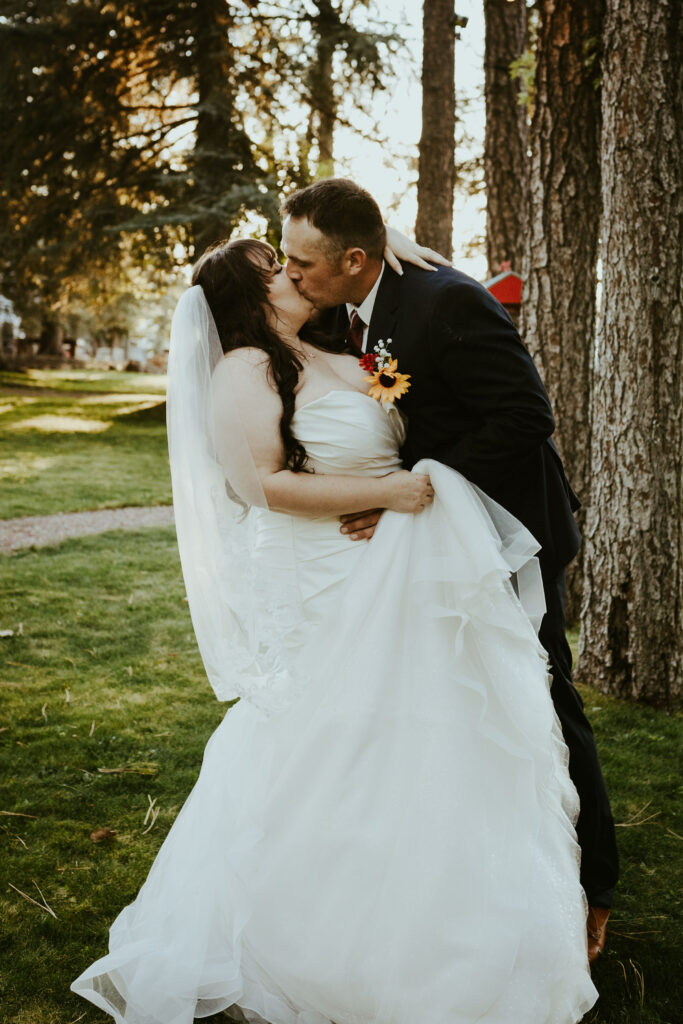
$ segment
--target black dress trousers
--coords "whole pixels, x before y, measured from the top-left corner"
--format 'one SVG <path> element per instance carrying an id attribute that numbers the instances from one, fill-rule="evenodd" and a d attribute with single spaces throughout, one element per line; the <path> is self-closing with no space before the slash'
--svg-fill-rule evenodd
<path id="1" fill-rule="evenodd" d="M 565 631 L 565 570 L 558 575 L 544 580 L 547 610 L 538 636 L 549 657 L 552 680 L 551 694 L 569 752 L 569 772 L 578 793 L 581 809 L 576 828 L 582 853 L 581 879 L 589 904 L 593 906 L 611 907 L 618 875 L 618 857 L 613 819 L 596 748 L 593 730 L 584 713 L 582 700 L 571 679 L 572 657 Z"/>

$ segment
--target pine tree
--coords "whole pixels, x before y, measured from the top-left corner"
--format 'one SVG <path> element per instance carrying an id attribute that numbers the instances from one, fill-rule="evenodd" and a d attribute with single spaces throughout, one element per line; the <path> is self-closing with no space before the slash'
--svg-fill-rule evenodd
<path id="1" fill-rule="evenodd" d="M 0 32 L 3 56 L 1 113 L 10 128 L 6 159 L 0 166 L 0 194 L 4 208 L 0 224 L 2 288 L 26 308 L 40 302 L 48 310 L 56 308 L 67 281 L 85 273 L 113 274 L 123 247 L 147 267 L 160 271 L 198 255 L 211 242 L 230 235 L 248 212 L 275 228 L 280 191 L 300 181 L 301 124 L 287 125 L 288 108 L 313 102 L 311 71 L 317 61 L 321 29 L 305 0 L 298 0 L 276 12 L 267 4 L 230 5 L 221 0 L 125 0 L 115 5 L 105 0 L 79 0 L 65 4 L 50 0 L 8 0 Z M 358 95 L 364 86 L 380 85 L 382 64 L 394 37 L 384 30 L 356 29 L 350 19 L 360 0 L 349 0 L 348 5 L 326 5 L 335 24 L 333 94 Z M 326 127 L 316 141 L 324 156 L 337 112 L 336 106 L 326 112 Z"/>
<path id="2" fill-rule="evenodd" d="M 590 440 L 589 409 L 595 321 L 596 264 L 601 201 L 599 155 L 600 96 L 598 59 L 602 28 L 602 0 L 541 0 L 538 6 L 539 19 L 533 116 L 530 137 L 531 154 L 529 196 L 529 226 L 523 271 L 525 287 L 522 309 L 523 336 L 539 367 L 552 401 L 557 424 L 556 439 L 571 483 L 584 505 L 590 497 Z M 568 573 L 568 622 L 577 620 L 582 586 L 581 554 Z"/>
<path id="3" fill-rule="evenodd" d="M 433 248 L 449 258 L 452 252 L 453 206 L 456 166 L 455 161 L 455 43 L 458 28 L 467 22 L 455 14 L 453 0 L 424 0 L 423 9 L 422 110 L 422 131 L 419 147 L 418 206 L 416 229 L 416 241 Z"/>
<path id="4" fill-rule="evenodd" d="M 594 366 L 592 454 L 592 492 L 586 534 L 586 585 L 580 649 L 580 676 L 608 693 L 672 705 L 683 692 L 683 294 L 683 188 L 681 172 L 683 153 L 683 18 L 681 0 L 607 0 L 604 39 L 601 158 L 603 211 L 601 220 L 602 296 Z"/>
<path id="5" fill-rule="evenodd" d="M 348 0 L 344 3 L 331 0 L 312 0 L 315 11 L 309 14 L 309 4 L 290 5 L 291 14 L 298 10 L 298 17 L 312 30 L 309 42 L 300 38 L 298 52 L 301 68 L 298 78 L 304 87 L 300 97 L 309 107 L 309 115 L 306 139 L 308 150 L 313 145 L 317 146 L 318 156 L 315 177 L 321 178 L 334 175 L 334 132 L 341 118 L 341 107 L 346 96 L 357 96 L 367 89 L 370 95 L 384 86 L 384 69 L 388 56 L 395 52 L 400 38 L 386 26 L 357 28 L 353 20 L 354 14 L 369 7 L 369 0 Z M 291 52 L 291 58 L 295 60 L 298 54 Z M 308 179 L 314 177 L 308 169 Z"/>
<path id="6" fill-rule="evenodd" d="M 526 197 L 528 165 L 526 108 L 520 104 L 520 81 L 512 77 L 511 66 L 522 57 L 526 47 L 527 31 L 526 0 L 484 0 L 485 25 L 485 82 L 486 124 L 484 154 L 487 210 L 486 246 L 489 275 L 493 276 L 499 272 L 502 262 L 508 261 L 514 270 L 521 273 L 526 231 Z"/>

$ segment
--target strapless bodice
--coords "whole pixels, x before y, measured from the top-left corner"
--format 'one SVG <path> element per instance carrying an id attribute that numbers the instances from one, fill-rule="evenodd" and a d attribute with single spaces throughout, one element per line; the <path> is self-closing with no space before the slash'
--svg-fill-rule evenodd
<path id="1" fill-rule="evenodd" d="M 353 390 L 334 390 L 296 410 L 292 422 L 292 431 L 308 452 L 310 468 L 318 472 L 338 474 L 379 476 L 400 468 L 398 450 L 405 437 L 405 429 L 401 415 L 395 407 L 385 410 L 378 401 L 363 393 Z"/>
<path id="2" fill-rule="evenodd" d="M 308 467 L 319 474 L 382 476 L 400 468 L 399 447 L 404 440 L 405 429 L 401 415 L 396 408 L 386 410 L 374 399 L 356 390 L 334 390 L 296 410 L 292 420 L 292 432 L 305 448 L 309 458 Z M 346 578 L 354 560 L 362 556 L 365 546 L 340 533 L 339 516 L 305 517 L 255 507 L 251 512 L 253 531 L 253 555 L 283 580 L 290 578 L 290 598 L 296 590 L 306 618 L 319 620 L 334 597 L 337 584 Z"/>

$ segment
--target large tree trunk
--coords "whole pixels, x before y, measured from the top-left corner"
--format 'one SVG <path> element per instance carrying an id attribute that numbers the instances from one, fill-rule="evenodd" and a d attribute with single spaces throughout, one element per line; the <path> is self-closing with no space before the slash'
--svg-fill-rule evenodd
<path id="1" fill-rule="evenodd" d="M 195 148 L 192 163 L 194 176 L 193 215 L 194 253 L 195 259 L 210 245 L 227 237 L 231 234 L 240 211 L 239 189 L 248 179 L 253 162 L 249 142 L 237 120 L 231 83 L 229 34 L 232 24 L 232 14 L 224 0 L 205 0 L 197 10 L 196 31 L 198 111 Z"/>
<path id="2" fill-rule="evenodd" d="M 416 225 L 416 239 L 421 244 L 428 245 L 449 258 L 452 253 L 453 213 L 453 198 L 455 182 L 455 86 L 454 82 L 456 22 L 453 0 L 424 0 L 423 16 L 422 109 L 422 132 L 419 146 L 418 209 Z"/>
<path id="3" fill-rule="evenodd" d="M 681 184 L 683 81 L 681 76 L 682 0 L 608 0 L 604 44 L 602 161 L 603 201 L 601 240 L 603 278 L 593 397 L 592 492 L 586 537 L 586 582 L 579 667 L 581 677 L 606 692 L 670 705 L 683 691 L 683 332 L 681 283 L 683 271 L 683 191 Z"/>
<path id="4" fill-rule="evenodd" d="M 485 77 L 486 123 L 484 157 L 487 206 L 486 250 L 490 277 L 498 273 L 504 261 L 509 261 L 513 269 L 520 272 L 526 234 L 525 207 L 527 168 L 527 134 L 526 111 L 519 103 L 519 85 L 510 76 L 510 63 L 521 56 L 526 46 L 527 12 L 525 0 L 484 0 L 485 24 Z"/>
<path id="5" fill-rule="evenodd" d="M 596 261 L 601 204 L 599 150 L 600 98 L 596 87 L 599 71 L 596 56 L 602 30 L 603 10 L 602 0 L 540 0 L 535 105 L 531 129 L 528 244 L 524 262 L 525 292 L 522 307 L 522 330 L 527 344 L 538 365 L 551 398 L 557 422 L 556 439 L 572 485 L 584 505 L 590 495 L 590 388 L 596 301 Z M 582 588 L 582 551 L 568 571 L 567 617 L 570 624 L 578 618 Z"/>
<path id="6" fill-rule="evenodd" d="M 317 14 L 312 20 L 317 37 L 315 59 L 309 75 L 310 83 L 309 91 L 311 107 L 314 114 L 315 134 L 318 147 L 318 162 L 316 178 L 332 177 L 334 173 L 333 139 L 337 115 L 337 100 L 335 94 L 333 76 L 333 64 L 335 49 L 335 36 L 339 23 L 339 12 L 333 8 L 331 0 L 316 0 Z"/>

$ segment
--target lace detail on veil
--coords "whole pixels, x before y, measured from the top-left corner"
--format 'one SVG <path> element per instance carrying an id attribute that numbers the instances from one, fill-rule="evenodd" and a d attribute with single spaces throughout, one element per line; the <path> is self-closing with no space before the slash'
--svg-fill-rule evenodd
<path id="1" fill-rule="evenodd" d="M 300 668 L 294 669 L 294 658 L 303 640 L 303 613 L 300 591 L 287 569 L 279 573 L 270 565 L 267 570 L 253 557 L 254 509 L 250 510 L 237 526 L 219 513 L 223 502 L 220 484 L 212 495 L 218 511 L 217 519 L 221 540 L 220 556 L 217 567 L 224 591 L 225 616 L 234 616 L 240 640 L 234 635 L 224 681 L 231 691 L 267 713 L 285 710 L 304 685 Z"/>

